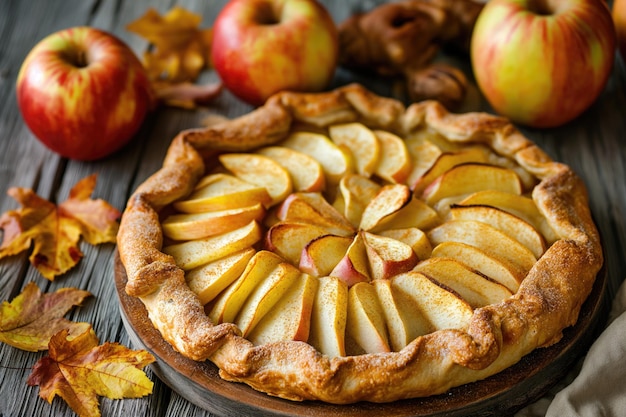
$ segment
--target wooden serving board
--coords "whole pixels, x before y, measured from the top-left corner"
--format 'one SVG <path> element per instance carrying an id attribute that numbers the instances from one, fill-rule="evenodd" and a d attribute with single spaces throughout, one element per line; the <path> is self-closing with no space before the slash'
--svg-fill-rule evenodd
<path id="1" fill-rule="evenodd" d="M 135 348 L 150 351 L 158 359 L 151 366 L 155 374 L 172 389 L 194 404 L 219 416 L 240 416 L 244 415 L 269 416 L 379 417 L 384 414 L 396 417 L 451 417 L 471 415 L 477 417 L 510 415 L 539 398 L 568 372 L 572 364 L 585 353 L 596 338 L 606 318 L 607 309 L 604 297 L 606 282 L 605 268 L 598 274 L 592 292 L 582 308 L 576 325 L 565 330 L 563 338 L 558 343 L 547 348 L 537 349 L 522 359 L 519 363 L 496 375 L 484 380 L 454 388 L 442 395 L 380 404 L 363 402 L 350 405 L 335 405 L 314 401 L 294 402 L 266 395 L 243 384 L 224 381 L 219 377 L 217 367 L 210 363 L 193 361 L 174 351 L 153 326 L 141 301 L 127 295 L 124 289 L 127 281 L 126 272 L 116 251 L 115 260 L 115 280 L 123 323 Z"/>

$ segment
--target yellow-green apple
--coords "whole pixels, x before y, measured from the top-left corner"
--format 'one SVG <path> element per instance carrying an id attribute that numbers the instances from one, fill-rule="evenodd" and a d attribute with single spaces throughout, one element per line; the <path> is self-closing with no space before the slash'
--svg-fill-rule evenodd
<path id="1" fill-rule="evenodd" d="M 603 90 L 611 71 L 615 54 L 615 30 L 607 2 L 600 0 L 495 0 L 487 3 L 477 19 L 471 39 L 471 58 L 474 75 L 481 90 L 495 111 L 521 124 L 536 127 L 555 127 L 570 121 L 579 115 L 591 105 Z"/>
<path id="2" fill-rule="evenodd" d="M 534 226 L 524 220 L 501 209 L 493 207 L 480 205 L 456 205 L 451 207 L 448 218 L 454 220 L 476 220 L 490 225 L 521 243 L 533 252 L 534 256 L 538 258 L 545 252 L 546 246 L 544 238 Z"/>
<path id="3" fill-rule="evenodd" d="M 173 214 L 164 219 L 161 224 L 164 235 L 174 240 L 193 240 L 225 233 L 242 227 L 254 220 L 261 221 L 265 214 L 265 207 L 258 203 L 252 206 L 205 212 L 203 213 L 185 213 Z"/>
<path id="4" fill-rule="evenodd" d="M 255 252 L 254 248 L 248 248 L 243 250 L 208 263 L 185 273 L 185 278 L 188 285 L 191 290 L 196 293 L 201 303 L 205 304 L 211 301 L 242 274 Z"/>
<path id="5" fill-rule="evenodd" d="M 278 301 L 284 297 L 290 287 L 294 284 L 301 274 L 299 270 L 294 266 L 283 261 L 263 279 L 249 295 L 238 313 L 234 322 L 239 328 L 244 336 L 248 335 L 268 312 L 273 308 Z"/>
<path id="6" fill-rule="evenodd" d="M 321 192 L 325 190 L 326 184 L 324 172 L 320 163 L 309 155 L 297 151 L 286 147 L 278 146 L 269 146 L 255 151 L 258 153 L 274 160 L 284 167 L 289 173 L 292 179 L 294 189 L 297 191 L 312 192 Z"/>
<path id="7" fill-rule="evenodd" d="M 424 201 L 430 205 L 435 204 L 443 198 L 459 195 L 463 195 L 486 189 L 492 189 L 517 194 L 522 194 L 522 184 L 516 172 L 510 169 L 492 165 L 473 163 L 458 165 L 441 175 L 424 190 L 421 197 Z"/>
<path id="8" fill-rule="evenodd" d="M 220 155 L 219 159 L 222 165 L 237 177 L 246 182 L 262 187 L 266 188 L 271 198 L 270 206 L 276 204 L 288 196 L 293 191 L 293 183 L 289 172 L 281 165 L 272 159 L 259 154 L 249 153 L 230 153 Z"/>
<path id="9" fill-rule="evenodd" d="M 375 171 L 377 176 L 391 183 L 403 183 L 411 173 L 412 163 L 410 155 L 403 139 L 396 135 L 386 131 L 376 130 L 375 133 L 380 143 L 381 153 L 379 163 Z"/>
<path id="10" fill-rule="evenodd" d="M 348 151 L 337 145 L 327 136 L 319 133 L 301 131 L 293 133 L 283 141 L 278 144 L 304 153 L 316 159 L 322 166 L 328 183 L 335 185 L 339 182 L 344 175 L 353 171 L 353 161 L 351 156 Z"/>
<path id="11" fill-rule="evenodd" d="M 184 270 L 190 270 L 202 265 L 232 254 L 252 246 L 261 240 L 262 236 L 262 229 L 256 221 L 252 221 L 247 225 L 226 233 L 201 239 L 170 245 L 163 248 L 163 252 L 173 257 L 177 265 Z"/>
<path id="12" fill-rule="evenodd" d="M 617 45 L 623 60 L 626 60 L 626 1 L 622 0 L 614 0 L 612 8 L 612 15 L 614 22 L 616 33 Z"/>
<path id="13" fill-rule="evenodd" d="M 213 26 L 213 38 L 211 51 L 212 61 L 225 86 L 238 97 L 253 105 L 262 105 L 269 96 L 281 90 L 304 91 L 320 91 L 327 87 L 332 79 L 337 64 L 338 44 L 336 27 L 331 17 L 325 8 L 315 0 L 231 0 L 221 11 L 217 17 Z"/>
<path id="14" fill-rule="evenodd" d="M 351 244 L 348 248 L 345 254 L 329 275 L 334 277 L 338 277 L 350 287 L 359 282 L 365 282 L 370 281 L 369 262 L 367 256 L 364 239 L 361 233 L 358 233 L 354 238 Z"/>
<path id="15" fill-rule="evenodd" d="M 542 233 L 548 244 L 552 243 L 558 239 L 557 235 L 546 219 L 538 209 L 535 202 L 531 198 L 521 195 L 494 190 L 485 190 L 471 194 L 460 201 L 459 205 L 486 205 L 499 208 L 519 217 L 531 224 Z"/>
<path id="16" fill-rule="evenodd" d="M 313 306 L 317 292 L 318 280 L 303 272 L 288 289 L 284 295 L 275 305 L 260 321 L 248 336 L 249 340 L 258 345 L 288 340 L 305 341 L 309 339 Z"/>
<path id="17" fill-rule="evenodd" d="M 349 289 L 348 298 L 347 320 L 346 329 L 347 334 L 367 353 L 390 352 L 385 316 L 374 287 L 371 283 L 361 282 L 354 285 Z"/>
<path id="18" fill-rule="evenodd" d="M 298 192 L 290 195 L 283 201 L 276 212 L 277 218 L 282 221 L 300 222 L 312 224 L 326 229 L 330 233 L 345 236 L 352 236 L 355 230 L 351 223 L 329 203 L 326 200 L 320 193 L 310 193 Z"/>
<path id="19" fill-rule="evenodd" d="M 525 276 L 519 274 L 517 270 L 502 262 L 494 257 L 489 255 L 480 249 L 474 246 L 459 242 L 448 241 L 437 245 L 432 251 L 432 257 L 443 257 L 457 260 L 462 263 L 495 281 L 499 282 L 507 288 L 513 293 L 517 292 L 519 285 Z"/>
<path id="20" fill-rule="evenodd" d="M 324 235 L 309 242 L 303 250 L 300 259 L 299 266 L 300 270 L 315 277 L 328 276 L 346 253 L 353 240 L 352 238 L 346 236 Z"/>
<path id="21" fill-rule="evenodd" d="M 407 244 L 401 241 L 388 237 L 362 231 L 362 233 L 369 265 L 370 276 L 372 280 L 379 279 L 387 279 L 395 275 L 411 270 L 418 262 L 418 257 L 411 247 Z"/>
<path id="22" fill-rule="evenodd" d="M 348 285 L 337 277 L 329 276 L 318 278 L 318 285 L 311 316 L 310 331 L 308 343 L 314 347 L 320 352 L 330 358 L 338 357 L 346 355 L 345 344 L 345 337 L 347 317 L 348 295 Z"/>
<path id="23" fill-rule="evenodd" d="M 93 160 L 105 157 L 125 145 L 138 130 L 152 105 L 153 93 L 144 68 L 131 49 L 124 43 L 110 33 L 92 27 L 73 27 L 52 34 L 43 39 L 29 52 L 18 74 L 16 92 L 18 105 L 25 122 L 36 137 L 51 150 L 65 157 L 78 160 Z"/>
<path id="24" fill-rule="evenodd" d="M 435 282 L 424 274 L 415 271 L 411 271 L 396 276 L 391 279 L 391 287 L 393 292 L 398 292 L 408 297 L 415 303 L 417 307 L 415 311 L 424 316 L 429 322 L 432 330 L 466 328 L 468 325 L 473 315 L 473 308 L 464 300 L 455 293 Z"/>
<path id="25" fill-rule="evenodd" d="M 517 274 L 525 276 L 533 266 L 537 260 L 531 251 L 516 240 L 501 232 L 488 224 L 476 221 L 470 221 L 452 220 L 444 223 L 427 232 L 428 237 L 433 245 L 437 245 L 444 242 L 449 241 L 464 243 L 478 248 L 492 256 L 518 270 Z"/>
<path id="26" fill-rule="evenodd" d="M 458 294 L 474 308 L 480 307 L 491 304 L 497 303 L 511 296 L 512 292 L 503 285 L 484 276 L 472 270 L 464 264 L 452 258 L 440 257 L 433 257 L 421 262 L 415 267 L 414 271 L 419 272 L 454 290 Z"/>
<path id="27" fill-rule="evenodd" d="M 215 173 L 202 178 L 196 186 L 194 191 L 187 197 L 183 200 L 174 203 L 174 207 L 179 211 L 190 213 L 200 213 L 209 211 L 220 210 L 252 206 L 258 203 L 269 206 L 272 200 L 266 188 L 261 186 L 256 186 L 231 175 L 223 173 Z"/>
<path id="28" fill-rule="evenodd" d="M 322 227 L 307 223 L 286 221 L 287 222 L 280 221 L 268 229 L 265 238 L 265 248 L 269 250 L 277 253 L 294 265 L 298 265 L 303 250 L 308 243 L 321 236 L 329 234 L 328 230 Z"/>
<path id="29" fill-rule="evenodd" d="M 356 172 L 365 177 L 370 177 L 375 171 L 378 166 L 381 153 L 379 141 L 374 132 L 362 124 L 357 122 L 333 125 L 329 129 L 329 136 L 337 145 L 346 147 L 351 153 L 353 157 Z"/>
<path id="30" fill-rule="evenodd" d="M 234 322 L 243 305 L 254 290 L 284 261 L 281 257 L 271 252 L 262 250 L 258 252 L 251 258 L 242 274 L 224 291 L 214 300 L 208 313 L 209 318 L 215 323 L 230 322 Z"/>

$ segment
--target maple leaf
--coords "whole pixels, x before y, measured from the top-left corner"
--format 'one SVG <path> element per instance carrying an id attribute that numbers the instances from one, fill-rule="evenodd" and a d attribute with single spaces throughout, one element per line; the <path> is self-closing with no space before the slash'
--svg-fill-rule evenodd
<path id="1" fill-rule="evenodd" d="M 83 333 L 74 337 L 68 337 L 68 332 L 64 330 L 54 335 L 49 342 L 49 356 L 41 358 L 34 366 L 32 372 L 27 381 L 29 386 L 39 386 L 39 396 L 50 403 L 57 394 L 81 417 L 100 417 L 98 396 L 104 396 L 111 399 L 138 398 L 152 393 L 153 383 L 141 369 L 156 360 L 151 354 L 142 350 L 131 350 L 117 343 L 106 343 L 101 346 L 92 328 Z"/>
<path id="2" fill-rule="evenodd" d="M 155 9 L 151 8 L 141 17 L 127 25 L 127 30 L 137 34 L 150 42 L 150 46 L 143 56 L 143 63 L 158 98 L 166 104 L 179 107 L 192 108 L 199 104 L 203 104 L 219 95 L 221 83 L 210 84 L 205 88 L 189 88 L 186 84 L 194 82 L 202 71 L 210 66 L 210 50 L 212 39 L 212 29 L 199 29 L 202 17 L 179 6 L 175 7 L 162 17 Z M 172 88 L 172 85 L 182 84 L 183 87 Z"/>
<path id="3" fill-rule="evenodd" d="M 92 200 L 90 196 L 94 190 L 97 176 L 94 174 L 79 181 L 72 189 L 67 200 L 58 206 L 40 197 L 30 189 L 14 187 L 10 188 L 7 193 L 22 205 L 21 209 L 5 212 L 0 218 L 0 227 L 3 231 L 3 239 L 0 245 L 0 259 L 17 254 L 34 246 L 29 260 L 45 278 L 51 280 L 75 266 L 83 255 L 78 246 L 81 235 L 89 243 L 93 245 L 115 241 L 119 225 L 117 221 L 121 213 L 102 199 Z"/>
<path id="4" fill-rule="evenodd" d="M 53 293 L 42 293 L 35 283 L 31 282 L 25 286 L 22 292 L 10 302 L 4 301 L 0 306 L 0 341 L 20 349 L 28 351 L 46 350 L 52 336 L 62 330 L 67 329 L 72 334 L 79 334 L 91 327 L 89 323 L 72 322 L 62 317 L 74 306 L 80 305 L 85 298 L 92 294 L 87 291 L 80 290 L 73 288 L 60 289 Z"/>

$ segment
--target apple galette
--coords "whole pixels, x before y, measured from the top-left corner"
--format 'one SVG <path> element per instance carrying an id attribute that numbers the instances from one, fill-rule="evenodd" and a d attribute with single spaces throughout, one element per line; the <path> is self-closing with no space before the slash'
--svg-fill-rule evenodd
<path id="1" fill-rule="evenodd" d="M 214 362 L 224 379 L 243 382 L 260 391 L 291 400 L 313 399 L 339 404 L 363 401 L 385 402 L 442 393 L 453 387 L 485 378 L 513 365 L 532 350 L 553 344 L 561 338 L 563 329 L 574 324 L 603 261 L 599 236 L 590 215 L 585 187 L 568 166 L 555 162 L 504 119 L 483 113 L 452 114 L 432 100 L 404 107 L 400 102 L 378 96 L 358 85 L 351 85 L 321 94 L 278 93 L 250 114 L 203 129 L 184 130 L 172 141 L 162 168 L 135 190 L 124 212 L 118 237 L 119 254 L 128 276 L 126 292 L 142 301 L 154 326 L 177 351 L 194 360 Z"/>

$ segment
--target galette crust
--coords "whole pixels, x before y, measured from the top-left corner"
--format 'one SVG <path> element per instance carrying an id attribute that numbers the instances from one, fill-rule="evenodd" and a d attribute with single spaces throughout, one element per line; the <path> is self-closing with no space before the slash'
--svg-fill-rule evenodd
<path id="1" fill-rule="evenodd" d="M 292 400 L 319 400 L 339 405 L 361 401 L 387 402 L 442 393 L 453 387 L 485 378 L 513 365 L 535 348 L 552 345 L 561 338 L 563 329 L 576 323 L 580 308 L 591 291 L 595 278 L 603 263 L 600 239 L 590 214 L 586 190 L 582 181 L 568 166 L 554 161 L 505 119 L 482 113 L 452 114 L 437 102 L 430 101 L 414 104 L 406 108 L 398 101 L 373 94 L 360 85 L 352 84 L 326 93 L 310 94 L 283 92 L 271 97 L 265 105 L 247 115 L 203 129 L 181 131 L 172 142 L 161 169 L 145 181 L 130 198 L 122 218 L 118 238 L 118 250 L 128 277 L 126 293 L 141 299 L 153 324 L 173 347 L 185 356 L 198 361 L 210 360 L 218 366 L 222 378 L 245 383 L 262 392 Z M 540 180 L 531 195 L 559 238 L 538 261 L 521 284 L 517 293 L 503 302 L 476 309 L 467 330 L 441 330 L 419 337 L 399 352 L 327 358 L 305 342 L 282 342 L 258 346 L 243 338 L 235 325 L 227 323 L 216 325 L 211 324 L 198 299 L 185 283 L 184 274 L 171 257 L 162 252 L 163 236 L 159 219 L 159 210 L 189 193 L 205 171 L 202 155 L 213 150 L 246 151 L 280 141 L 297 122 L 320 126 L 357 120 L 371 127 L 384 129 L 402 136 L 425 126 L 455 142 L 481 142 L 499 154 L 513 159 Z"/>

